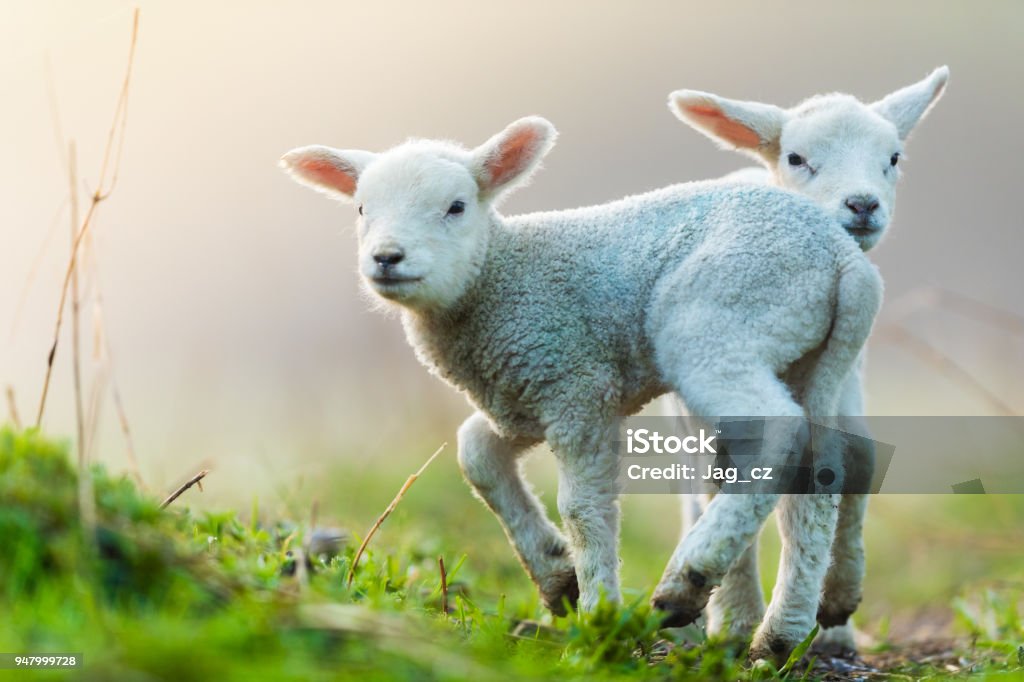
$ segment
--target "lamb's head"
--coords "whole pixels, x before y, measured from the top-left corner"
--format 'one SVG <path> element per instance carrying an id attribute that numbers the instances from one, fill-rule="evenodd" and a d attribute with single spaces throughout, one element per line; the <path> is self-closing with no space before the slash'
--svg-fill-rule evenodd
<path id="1" fill-rule="evenodd" d="M 446 141 L 412 140 L 382 153 L 334 149 L 322 146 L 301 147 L 285 154 L 281 165 L 300 182 L 358 206 L 359 271 L 367 288 L 379 297 L 407 308 L 425 312 L 443 310 L 455 303 L 472 285 L 485 260 L 496 202 L 514 187 L 524 183 L 553 144 L 557 132 L 549 122 L 536 116 L 518 120 L 477 148 L 470 150 Z"/>
<path id="2" fill-rule="evenodd" d="M 734 149 L 758 159 L 768 167 L 775 184 L 810 197 L 834 215 L 866 252 L 878 243 L 886 231 L 894 211 L 895 189 L 904 142 L 913 129 L 942 95 L 949 76 L 948 68 L 943 66 L 921 81 L 896 91 L 873 104 L 865 104 L 850 95 L 834 94 L 813 97 L 788 111 L 768 104 L 730 100 L 708 93 L 686 90 L 671 93 L 669 107 L 681 120 L 727 148 Z"/>

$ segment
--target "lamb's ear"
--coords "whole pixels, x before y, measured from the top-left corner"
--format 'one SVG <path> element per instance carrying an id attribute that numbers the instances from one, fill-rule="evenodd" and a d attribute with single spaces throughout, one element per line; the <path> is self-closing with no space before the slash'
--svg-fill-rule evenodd
<path id="1" fill-rule="evenodd" d="M 681 90 L 669 94 L 669 108 L 678 118 L 725 148 L 737 150 L 769 163 L 775 162 L 779 154 L 779 141 L 786 114 L 780 107 L 755 102 L 744 102 L 723 98 L 713 94 L 690 90 Z"/>
<path id="2" fill-rule="evenodd" d="M 949 78 L 949 70 L 946 65 L 936 69 L 925 79 L 896 91 L 871 105 L 872 109 L 896 125 L 900 139 L 906 139 L 919 121 L 923 118 L 942 95 Z"/>
<path id="3" fill-rule="evenodd" d="M 312 145 L 291 150 L 281 158 L 280 165 L 299 182 L 319 191 L 344 199 L 350 199 L 355 192 L 360 174 L 376 156 L 374 153 L 356 150 L 339 150 L 319 145 Z"/>
<path id="4" fill-rule="evenodd" d="M 472 168 L 483 196 L 493 196 L 526 182 L 553 145 L 557 136 L 557 131 L 549 121 L 540 117 L 526 117 L 514 122 L 472 152 Z"/>

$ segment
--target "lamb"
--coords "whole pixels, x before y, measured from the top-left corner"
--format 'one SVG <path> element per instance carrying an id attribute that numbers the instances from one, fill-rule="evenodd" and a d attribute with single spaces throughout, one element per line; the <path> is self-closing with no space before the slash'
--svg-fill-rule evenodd
<path id="1" fill-rule="evenodd" d="M 413 140 L 381 153 L 308 146 L 285 153 L 281 165 L 300 182 L 358 206 L 359 273 L 366 289 L 399 313 L 409 343 L 426 368 L 466 395 L 476 411 L 458 430 L 458 458 L 462 472 L 477 496 L 496 514 L 515 552 L 550 611 L 564 614 L 566 602 L 591 611 L 602 597 L 619 600 L 616 432 L 621 418 L 668 391 L 676 391 L 701 414 L 794 417 L 767 431 L 765 450 L 780 465 L 802 451 L 811 430 L 798 424 L 804 417 L 835 415 L 840 389 L 868 335 L 882 295 L 879 274 L 835 221 L 808 199 L 774 188 L 705 182 L 673 186 L 598 206 L 504 218 L 495 206 L 512 189 L 526 182 L 553 144 L 557 132 L 545 119 L 530 117 L 515 122 L 474 150 L 441 141 Z M 692 620 L 771 511 L 779 494 L 720 495 L 678 548 L 652 600 L 672 625 Z M 788 498 L 782 509 L 816 528 L 783 558 L 794 569 L 780 597 L 779 619 L 767 624 L 754 651 L 783 657 L 813 628 L 815 613 L 805 596 L 820 593 L 836 518 L 837 495 L 830 492 Z M 521 476 L 518 461 L 528 448 L 545 441 L 559 465 L 558 507 L 567 538 L 549 519 Z M 812 375 L 799 405 L 778 376 L 801 361 Z M 824 450 L 840 451 L 824 434 Z"/>
<path id="2" fill-rule="evenodd" d="M 788 110 L 760 103 L 731 100 L 707 93 L 682 89 L 669 95 L 669 108 L 684 122 L 721 145 L 753 157 L 765 165 L 761 168 L 747 168 L 727 175 L 723 181 L 771 184 L 805 195 L 835 216 L 865 252 L 874 248 L 884 236 L 893 216 L 895 190 L 904 143 L 914 128 L 942 96 L 949 76 L 949 69 L 943 65 L 922 80 L 868 105 L 847 94 L 817 95 Z M 833 552 L 834 561 L 827 575 L 819 619 L 823 628 L 816 644 L 841 652 L 854 652 L 853 630 L 846 622 L 860 602 L 864 565 L 862 528 L 867 496 L 852 493 L 843 497 Z M 737 638 L 746 637 L 763 618 L 764 606 L 757 569 L 756 542 L 743 554 L 719 590 L 713 594 L 707 610 L 708 631 Z M 864 415 L 862 377 L 865 359 L 862 351 L 855 370 L 843 385 L 839 415 L 848 418 Z M 708 497 L 684 500 L 684 530 L 696 520 Z M 848 458 L 867 467 L 873 460 L 873 451 L 852 451 Z M 683 409 L 674 395 L 665 397 L 665 410 L 672 415 Z M 866 426 L 846 418 L 847 426 L 867 436 Z M 856 441 L 863 449 L 867 441 Z"/>

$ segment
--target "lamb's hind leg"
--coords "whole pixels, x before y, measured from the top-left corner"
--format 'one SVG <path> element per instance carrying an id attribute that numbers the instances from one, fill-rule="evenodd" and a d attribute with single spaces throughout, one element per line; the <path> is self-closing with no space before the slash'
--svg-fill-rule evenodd
<path id="1" fill-rule="evenodd" d="M 731 640 L 747 642 L 754 631 L 761 622 L 765 613 L 764 598 L 761 586 L 757 561 L 758 546 L 756 535 L 754 540 L 741 554 L 735 563 L 730 567 L 718 589 L 711 593 L 706 613 L 708 633 Z"/>
<path id="2" fill-rule="evenodd" d="M 528 488 L 520 472 L 518 460 L 530 443 L 509 441 L 495 434 L 484 416 L 478 412 L 465 421 L 458 432 L 459 462 L 464 475 L 476 494 L 497 516 L 520 561 L 539 590 L 544 605 L 559 616 L 565 614 L 564 599 L 575 605 L 579 593 L 575 570 L 568 543 L 547 516 L 539 500 Z"/>
<path id="3" fill-rule="evenodd" d="M 864 414 L 861 377 L 865 355 L 863 350 L 858 358 L 856 370 L 849 375 L 843 384 L 840 401 L 840 429 L 853 436 L 847 438 L 844 459 L 846 478 L 832 550 L 832 563 L 827 572 L 817 619 L 822 628 L 813 648 L 814 652 L 834 656 L 850 656 L 856 653 L 855 631 L 848 619 L 860 604 L 865 567 L 865 549 L 863 535 L 863 525 L 876 459 L 875 445 L 867 425 L 859 415 Z"/>
<path id="4" fill-rule="evenodd" d="M 768 658 L 784 661 L 789 654 L 813 629 L 822 586 L 829 563 L 829 552 L 835 531 L 839 494 L 797 494 L 783 496 L 778 511 L 778 524 L 782 538 L 782 554 L 773 596 L 764 620 L 754 637 L 750 653 L 751 659 Z"/>
<path id="5" fill-rule="evenodd" d="M 842 495 L 835 537 L 832 550 L 833 563 L 828 569 L 818 610 L 817 619 L 822 628 L 814 645 L 814 651 L 834 656 L 853 656 L 856 652 L 855 632 L 848 619 L 856 609 L 862 599 L 862 587 L 865 570 L 863 524 L 868 498 L 866 494 L 853 493 Z"/>

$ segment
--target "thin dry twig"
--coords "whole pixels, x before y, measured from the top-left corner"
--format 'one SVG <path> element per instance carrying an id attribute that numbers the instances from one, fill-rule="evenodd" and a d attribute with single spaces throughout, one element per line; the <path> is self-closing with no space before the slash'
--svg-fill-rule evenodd
<path id="1" fill-rule="evenodd" d="M 163 509 L 167 507 L 186 491 L 194 485 L 198 485 L 200 492 L 202 492 L 202 486 L 201 481 L 210 471 L 205 469 L 199 472 L 183 484 L 166 498 L 161 504 L 159 508 Z"/>
<path id="2" fill-rule="evenodd" d="M 13 386 L 7 385 L 5 390 L 10 419 L 13 426 L 18 430 L 22 430 L 22 425 L 16 402 L 15 394 Z"/>
<path id="3" fill-rule="evenodd" d="M 92 196 L 90 205 L 72 246 L 72 252 L 65 274 L 55 326 L 55 330 L 47 361 L 47 368 L 35 426 L 40 426 L 43 417 L 53 369 L 54 360 L 58 346 L 68 292 L 72 277 L 75 272 L 81 243 L 88 233 L 99 204 L 109 197 L 115 186 L 118 178 L 126 124 L 128 98 L 137 42 L 139 10 L 135 9 L 133 17 L 133 26 L 127 67 L 111 127 L 109 131 L 97 188 Z M 112 152 L 117 140 L 117 148 L 114 165 L 109 183 L 105 185 Z"/>
<path id="4" fill-rule="evenodd" d="M 447 445 L 446 441 L 427 460 L 416 473 L 410 475 L 393 500 L 377 519 L 364 538 L 355 555 L 347 576 L 347 585 L 351 586 L 358 563 L 370 541 L 387 517 L 392 513 L 411 486 L 442 451 Z"/>
<path id="5" fill-rule="evenodd" d="M 443 556 L 439 556 L 438 559 L 441 583 L 442 603 L 442 611 L 446 616 L 449 612 L 448 591 L 447 574 L 443 558 Z"/>

